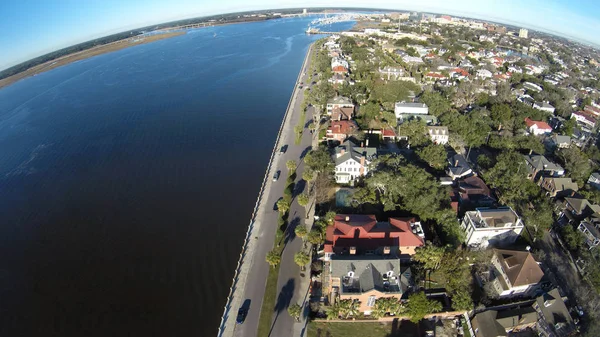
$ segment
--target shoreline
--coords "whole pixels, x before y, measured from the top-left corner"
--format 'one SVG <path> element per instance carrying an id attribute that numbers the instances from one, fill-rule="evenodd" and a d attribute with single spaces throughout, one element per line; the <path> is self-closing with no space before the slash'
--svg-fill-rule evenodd
<path id="1" fill-rule="evenodd" d="M 137 36 L 112 42 L 77 52 L 62 56 L 58 58 L 43 63 L 30 68 L 24 71 L 5 78 L 0 80 L 0 89 L 11 85 L 19 81 L 60 67 L 66 65 L 96 56 L 128 48 L 129 47 L 145 44 L 186 34 L 186 31 L 177 31 L 175 32 L 166 32 L 158 34 L 143 36 Z"/>
<path id="2" fill-rule="evenodd" d="M 261 208 L 269 206 L 264 203 L 268 201 L 268 194 L 271 189 L 270 185 L 272 182 L 270 178 L 277 167 L 276 163 L 279 159 L 277 152 L 282 145 L 281 143 L 286 136 L 286 125 L 290 123 L 293 108 L 292 103 L 297 95 L 298 89 L 298 83 L 308 62 L 314 43 L 310 42 L 305 57 L 301 66 L 284 115 L 282 121 L 267 167 L 252 216 L 244 240 L 230 289 L 218 329 L 218 337 L 233 336 L 236 324 L 235 309 L 239 307 L 245 291 L 245 283 L 248 276 L 248 270 L 252 268 L 252 264 L 256 259 L 256 247 L 259 243 L 258 240 L 251 240 L 255 231 L 259 231 L 260 223 L 257 219 Z M 266 243 L 270 248 L 273 244 L 271 235 L 266 235 L 267 241 Z M 256 304 L 259 308 L 262 308 L 262 303 L 263 293 L 260 303 Z M 264 262 L 264 258 L 257 260 Z M 264 275 L 266 282 L 267 275 Z"/>

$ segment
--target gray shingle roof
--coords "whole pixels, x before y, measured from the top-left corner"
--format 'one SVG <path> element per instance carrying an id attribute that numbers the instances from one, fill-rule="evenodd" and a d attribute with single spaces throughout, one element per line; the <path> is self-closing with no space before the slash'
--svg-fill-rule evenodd
<path id="1" fill-rule="evenodd" d="M 545 157 L 541 155 L 525 155 L 525 159 L 531 172 L 534 170 L 538 171 L 545 170 L 549 171 L 552 170 L 556 171 L 560 171 L 565 170 L 561 166 L 550 161 Z"/>
<path id="2" fill-rule="evenodd" d="M 336 166 L 343 163 L 351 158 L 357 162 L 360 162 L 361 157 L 365 156 L 366 161 L 371 161 L 375 157 L 377 153 L 377 149 L 373 147 L 360 147 L 355 144 L 349 140 L 347 140 L 335 148 L 336 155 L 335 158 L 335 164 Z M 345 154 L 340 155 L 343 149 Z"/>
<path id="3" fill-rule="evenodd" d="M 409 267 L 401 269 L 400 260 L 396 258 L 391 259 L 379 256 L 370 256 L 336 256 L 332 259 L 330 264 L 332 276 L 342 278 L 347 276 L 350 271 L 354 272 L 354 279 L 353 286 L 357 287 L 359 292 L 366 292 L 374 289 L 383 292 L 400 292 L 404 293 L 412 284 L 412 273 Z M 399 280 L 398 286 L 387 286 L 382 276 L 390 271 L 394 273 L 391 275 L 395 277 Z"/>

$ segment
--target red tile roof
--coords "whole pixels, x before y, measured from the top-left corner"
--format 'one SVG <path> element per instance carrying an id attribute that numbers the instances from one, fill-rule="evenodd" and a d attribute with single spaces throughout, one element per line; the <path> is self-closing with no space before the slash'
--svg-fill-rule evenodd
<path id="1" fill-rule="evenodd" d="M 332 71 L 335 72 L 348 72 L 348 69 L 342 66 L 336 66 L 334 67 L 333 67 Z"/>
<path id="2" fill-rule="evenodd" d="M 600 116 L 600 108 L 595 107 L 590 105 L 586 105 L 584 109 L 584 111 L 586 111 L 594 115 L 595 116 Z"/>
<path id="3" fill-rule="evenodd" d="M 396 137 L 396 133 L 393 128 L 389 127 L 388 128 L 384 128 L 382 132 L 383 137 Z"/>
<path id="4" fill-rule="evenodd" d="M 331 134 L 341 134 L 346 135 L 351 133 L 357 130 L 358 126 L 354 121 L 350 120 L 341 120 L 339 121 L 333 121 L 332 120 L 331 125 L 328 129 L 328 133 Z"/>
<path id="5" fill-rule="evenodd" d="M 426 74 L 425 77 L 440 78 L 440 79 L 445 78 L 446 78 L 445 76 L 439 73 L 431 72 L 430 72 Z"/>
<path id="6" fill-rule="evenodd" d="M 461 68 L 456 68 L 452 70 L 453 72 L 458 73 L 463 76 L 469 76 L 469 73 L 465 70 Z"/>
<path id="7" fill-rule="evenodd" d="M 552 130 L 552 129 L 546 122 L 540 121 L 534 121 L 527 117 L 526 119 L 525 117 L 525 122 L 528 128 L 533 127 L 531 126 L 536 125 L 538 129 L 547 129 Z"/>
<path id="8" fill-rule="evenodd" d="M 415 218 L 389 218 L 389 225 L 383 223 L 377 226 L 377 221 L 374 215 L 351 215 L 339 214 L 335 216 L 334 225 L 327 228 L 326 234 L 325 251 L 330 252 L 336 250 L 341 252 L 344 248 L 355 247 L 359 249 L 372 250 L 385 246 L 416 247 L 424 245 L 424 240 L 420 237 L 412 232 L 410 225 L 411 222 L 416 222 Z"/>

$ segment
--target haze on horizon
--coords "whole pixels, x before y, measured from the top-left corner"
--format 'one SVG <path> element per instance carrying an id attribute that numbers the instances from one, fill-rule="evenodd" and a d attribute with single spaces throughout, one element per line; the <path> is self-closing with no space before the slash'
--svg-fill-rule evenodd
<path id="1" fill-rule="evenodd" d="M 346 0 L 342 2 L 311 0 L 300 1 L 282 0 L 259 0 L 251 3 L 241 0 L 220 1 L 216 0 L 177 0 L 173 2 L 154 0 L 131 0 L 127 1 L 113 0 L 96 1 L 60 0 L 9 0 L 0 2 L 0 12 L 5 14 L 0 23 L 0 48 L 3 52 L 0 58 L 0 71 L 4 69 L 49 52 L 93 39 L 127 30 L 165 22 L 210 15 L 244 11 L 289 8 L 324 7 L 359 7 L 430 12 L 482 19 L 549 32 L 599 45 L 600 39 L 596 32 L 600 31 L 600 3 L 592 0 L 533 0 L 525 2 L 517 0 L 493 1 L 465 0 L 423 0 L 418 3 L 408 0 Z"/>

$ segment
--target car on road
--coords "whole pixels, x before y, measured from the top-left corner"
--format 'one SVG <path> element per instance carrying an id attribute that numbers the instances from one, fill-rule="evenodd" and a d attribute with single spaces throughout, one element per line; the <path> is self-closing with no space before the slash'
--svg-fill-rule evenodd
<path id="1" fill-rule="evenodd" d="M 287 151 L 288 145 L 283 145 L 280 149 L 280 150 L 279 154 L 283 154 Z"/>
<path id="2" fill-rule="evenodd" d="M 273 177 L 273 181 L 277 181 L 278 180 L 280 176 L 281 170 L 277 170 L 274 175 Z"/>
<path id="3" fill-rule="evenodd" d="M 236 319 L 236 323 L 238 324 L 243 324 L 247 316 L 250 306 L 251 301 L 250 299 L 246 299 L 240 308 L 239 307 L 238 313 Z"/>

